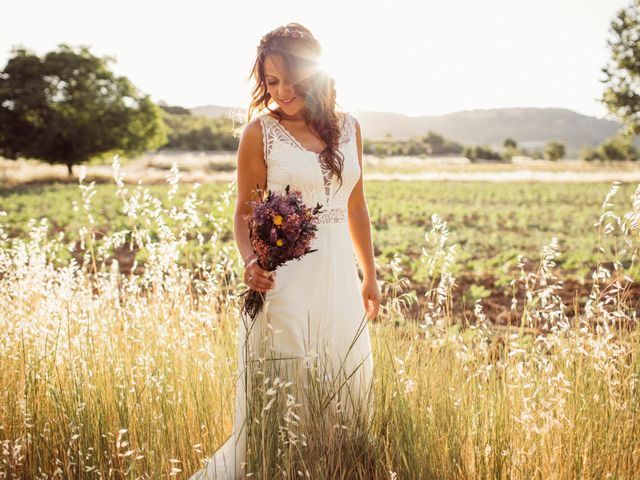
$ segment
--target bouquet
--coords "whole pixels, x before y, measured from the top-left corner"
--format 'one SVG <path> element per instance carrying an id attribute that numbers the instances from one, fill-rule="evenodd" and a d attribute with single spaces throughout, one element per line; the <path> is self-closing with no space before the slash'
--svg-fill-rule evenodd
<path id="1" fill-rule="evenodd" d="M 291 186 L 287 185 L 284 193 L 275 193 L 269 190 L 266 198 L 259 201 L 251 201 L 252 210 L 250 214 L 245 215 L 244 219 L 248 224 L 250 239 L 253 249 L 257 256 L 257 262 L 259 266 L 267 271 L 271 271 L 291 260 L 300 258 L 307 254 L 318 250 L 310 248 L 311 242 L 315 237 L 318 219 L 317 215 L 321 210 L 322 205 L 318 204 L 312 208 L 308 207 L 303 203 L 301 191 L 289 191 Z M 263 307 L 265 297 L 265 293 L 250 289 L 240 295 L 246 295 L 242 311 L 248 315 L 254 320 Z"/>

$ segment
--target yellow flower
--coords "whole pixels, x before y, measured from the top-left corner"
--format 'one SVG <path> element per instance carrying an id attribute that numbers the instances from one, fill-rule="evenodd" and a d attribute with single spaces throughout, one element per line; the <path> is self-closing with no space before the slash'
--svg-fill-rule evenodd
<path id="1" fill-rule="evenodd" d="M 278 246 L 282 246 L 284 242 L 283 241 L 282 239 L 277 239 L 276 241 L 276 245 Z"/>
<path id="2" fill-rule="evenodd" d="M 281 225 L 282 223 L 283 217 L 280 215 L 276 215 L 274 218 L 274 224 L 277 225 Z"/>

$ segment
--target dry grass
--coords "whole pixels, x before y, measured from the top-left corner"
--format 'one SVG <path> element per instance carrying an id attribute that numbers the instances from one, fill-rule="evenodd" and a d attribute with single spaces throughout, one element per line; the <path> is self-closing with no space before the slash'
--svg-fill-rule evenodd
<path id="1" fill-rule="evenodd" d="M 404 318 L 409 286 L 398 266 L 395 281 L 385 285 L 385 300 L 377 322 L 371 324 L 375 371 L 373 416 L 345 414 L 314 401 L 331 395 L 331 388 L 319 381 L 316 389 L 301 391 L 268 368 L 256 369 L 251 406 L 262 414 L 252 416 L 249 469 L 255 478 L 418 479 L 634 479 L 640 469 L 638 378 L 640 345 L 634 300 L 627 295 L 629 282 L 624 273 L 637 262 L 640 187 L 623 217 L 611 213 L 618 185 L 613 184 L 594 227 L 601 233 L 599 251 L 615 230 L 623 233 L 623 243 L 612 258 L 602 258 L 595 267 L 592 296 L 576 318 L 569 322 L 555 290 L 561 281 L 551 274 L 557 246 L 553 239 L 545 246 L 538 270 L 522 273 L 513 282 L 525 287 L 525 295 L 513 297 L 514 311 L 522 312 L 517 323 L 506 329 L 493 329 L 478 304 L 470 327 L 451 316 L 450 301 L 455 280 L 450 272 L 458 247 L 449 244 L 447 226 L 436 214 L 425 237 L 423 260 L 429 267 L 428 306 L 417 324 Z M 113 163 L 118 198 L 129 221 L 129 228 L 95 240 L 91 198 L 94 186 L 79 178 L 84 200 L 83 261 L 59 262 L 58 252 L 70 246 L 63 235 L 47 240 L 48 223 L 32 221 L 28 237 L 10 238 L 0 229 L 0 478 L 181 478 L 197 469 L 230 432 L 233 414 L 241 269 L 236 249 L 224 244 L 216 234 L 209 240 L 213 255 L 196 265 L 190 263 L 184 240 L 208 221 L 218 233 L 230 218 L 213 213 L 202 219 L 194 213 L 197 184 L 183 204 L 163 209 L 141 184 L 130 192 L 124 185 L 117 160 Z M 123 244 L 134 244 L 148 253 L 143 273 L 124 277 L 110 253 Z M 323 421 L 297 422 L 298 404 Z M 169 171 L 170 201 L 180 178 L 176 167 Z M 233 183 L 219 201 L 227 207 L 233 195 Z M 158 238 L 147 234 L 151 224 L 160 229 Z"/>
<path id="2" fill-rule="evenodd" d="M 491 162 L 472 163 L 464 157 L 433 157 L 425 158 L 406 156 L 377 157 L 370 155 L 363 155 L 365 178 L 371 180 L 479 181 L 506 182 L 610 182 L 615 181 L 640 182 L 640 162 L 618 162 L 611 164 L 573 160 L 555 162 L 540 160 L 529 160 L 524 157 L 515 159 L 513 163 Z M 124 182 L 134 184 L 156 184 L 165 183 L 167 175 L 173 163 L 177 163 L 181 173 L 181 183 L 231 182 L 235 179 L 236 152 L 159 152 L 146 154 L 140 158 L 128 159 L 123 164 Z M 77 174 L 69 176 L 65 165 L 51 165 L 31 159 L 8 160 L 0 158 L 0 185 L 14 186 L 34 183 L 63 182 L 78 183 Z M 101 183 L 113 181 L 110 165 L 93 164 L 85 166 L 87 178 Z M 80 167 L 75 165 L 74 172 L 78 172 Z"/>

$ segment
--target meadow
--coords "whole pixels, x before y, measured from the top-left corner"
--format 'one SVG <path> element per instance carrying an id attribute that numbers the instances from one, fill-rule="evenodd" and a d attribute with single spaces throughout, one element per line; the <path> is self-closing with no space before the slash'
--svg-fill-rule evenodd
<path id="1" fill-rule="evenodd" d="M 637 327 L 638 278 L 637 257 L 640 189 L 629 183 L 525 183 L 372 181 L 365 183 L 384 304 L 371 328 L 375 367 L 373 421 L 362 426 L 358 417 L 313 412 L 327 422 L 305 425 L 295 413 L 302 393 L 274 372 L 258 371 L 249 457 L 252 478 L 421 479 L 525 479 L 639 478 L 640 460 L 638 383 L 640 343 Z M 166 185 L 124 185 L 117 160 L 112 184 L 94 184 L 81 175 L 79 184 L 40 184 L 0 188 L 0 442 L 0 478 L 184 478 L 225 440 L 231 429 L 242 270 L 232 236 L 234 184 L 182 184 L 178 168 L 170 168 Z"/>

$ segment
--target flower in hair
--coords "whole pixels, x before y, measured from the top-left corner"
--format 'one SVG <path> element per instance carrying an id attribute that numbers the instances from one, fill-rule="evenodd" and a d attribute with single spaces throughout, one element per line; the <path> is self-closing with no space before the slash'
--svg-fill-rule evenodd
<path id="1" fill-rule="evenodd" d="M 284 27 L 271 32 L 262 37 L 258 49 L 264 49 L 272 40 L 272 39 L 277 37 L 282 38 L 288 37 L 293 38 L 307 38 L 308 34 L 306 32 L 290 27 Z"/>

